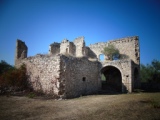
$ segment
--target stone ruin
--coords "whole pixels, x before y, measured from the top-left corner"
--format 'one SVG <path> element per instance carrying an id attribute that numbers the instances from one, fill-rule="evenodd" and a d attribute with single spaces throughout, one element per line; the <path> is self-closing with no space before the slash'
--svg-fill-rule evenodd
<path id="1" fill-rule="evenodd" d="M 134 36 L 115 40 L 93 44 L 87 47 L 85 44 L 84 37 L 80 37 L 76 38 L 73 42 L 68 41 L 70 40 L 65 39 L 60 43 L 55 42 L 49 46 L 49 52 L 47 55 L 39 54 L 31 57 L 27 57 L 27 53 L 28 49 L 24 42 L 18 39 L 16 45 L 15 66 L 18 67 L 23 64 L 26 64 L 28 79 L 33 90 L 56 96 L 60 98 L 72 98 L 77 97 L 83 95 L 94 94 L 100 91 L 108 91 L 110 90 L 123 93 L 131 93 L 135 89 L 140 87 L 140 79 L 139 75 L 140 67 L 140 59 L 139 40 L 138 36 Z M 108 60 L 101 60 L 99 56 L 103 55 L 102 51 L 108 44 L 112 44 L 119 50 L 121 57 L 117 60 L 110 61 Z M 105 78 L 102 82 L 102 74 Z"/>

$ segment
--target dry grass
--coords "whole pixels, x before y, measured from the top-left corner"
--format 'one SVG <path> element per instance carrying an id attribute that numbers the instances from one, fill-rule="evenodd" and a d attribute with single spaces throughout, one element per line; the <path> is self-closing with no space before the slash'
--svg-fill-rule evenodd
<path id="1" fill-rule="evenodd" d="M 160 104 L 160 93 L 138 93 L 136 94 L 132 94 L 110 95 L 98 95 L 86 96 L 78 98 L 66 100 L 59 100 L 36 98 L 32 99 L 27 97 L 22 97 L 12 96 L 8 97 L 4 96 L 0 96 L 0 120 L 55 120 L 111 120 L 109 119 L 116 120 L 160 120 L 160 108 L 156 107 L 155 108 L 153 102 L 156 105 Z"/>

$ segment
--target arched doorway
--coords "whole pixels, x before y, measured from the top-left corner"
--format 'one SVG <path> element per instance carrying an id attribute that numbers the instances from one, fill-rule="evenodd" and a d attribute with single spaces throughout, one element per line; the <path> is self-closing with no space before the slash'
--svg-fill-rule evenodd
<path id="1" fill-rule="evenodd" d="M 139 81 L 138 83 L 139 79 L 139 73 L 137 68 L 135 68 L 134 71 L 134 87 L 132 88 L 137 89 L 139 86 Z"/>
<path id="2" fill-rule="evenodd" d="M 119 92 L 118 93 L 122 92 L 122 78 L 121 73 L 119 69 L 113 66 L 107 66 L 101 69 L 101 73 L 105 76 L 105 82 L 103 79 L 102 84 L 102 90 L 105 90 L 107 92 L 115 93 Z"/>

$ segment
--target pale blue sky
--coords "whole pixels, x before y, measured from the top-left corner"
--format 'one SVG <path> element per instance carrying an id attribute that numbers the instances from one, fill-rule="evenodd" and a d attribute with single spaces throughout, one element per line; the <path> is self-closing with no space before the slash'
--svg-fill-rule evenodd
<path id="1" fill-rule="evenodd" d="M 141 63 L 145 64 L 150 62 L 154 59 L 160 60 L 160 0 L 0 0 L 0 60 L 4 60 L 9 63 L 13 65 L 14 63 L 14 59 L 16 43 L 16 39 L 21 39 L 27 44 L 28 48 L 28 56 L 32 56 L 38 53 L 48 53 L 49 45 L 54 42 L 61 42 L 65 38 L 70 39 L 68 40 L 73 41 L 76 37 L 83 36 L 85 37 L 86 45 L 93 44 L 99 42 L 104 42 L 110 40 L 131 36 L 139 35 L 140 43 L 140 49 Z"/>

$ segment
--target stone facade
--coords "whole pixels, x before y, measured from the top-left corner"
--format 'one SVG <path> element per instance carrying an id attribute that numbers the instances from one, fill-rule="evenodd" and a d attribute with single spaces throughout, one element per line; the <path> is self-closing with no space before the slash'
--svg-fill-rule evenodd
<path id="1" fill-rule="evenodd" d="M 108 42 L 103 42 L 90 45 L 89 47 L 94 54 L 95 52 L 96 57 L 99 58 L 99 55 L 103 54 L 102 52 L 104 48 L 105 47 L 109 45 L 107 44 L 113 44 L 119 51 L 121 55 L 121 59 L 130 59 L 136 63 L 136 64 L 140 64 L 140 55 L 139 40 L 138 36 L 133 36 L 135 37 L 130 37 L 114 40 L 112 40 Z"/>
<path id="2" fill-rule="evenodd" d="M 106 69 L 112 66 L 112 67 L 116 68 L 120 71 L 121 77 L 121 81 L 122 87 L 121 85 L 121 90 L 123 93 L 128 92 L 132 92 L 134 88 L 138 88 L 140 84 L 139 77 L 139 66 L 132 61 L 133 60 L 127 59 L 123 59 L 125 60 L 119 60 L 107 62 L 103 62 L 102 65 L 101 73 L 105 73 L 105 69 Z M 137 70 L 138 73 L 134 72 Z M 114 75 L 113 78 L 115 79 Z M 136 77 L 136 78 L 133 77 L 137 76 Z"/>
<path id="3" fill-rule="evenodd" d="M 99 75 L 100 69 L 99 70 L 100 63 L 97 61 L 89 61 L 87 57 L 78 58 L 74 57 L 69 57 L 63 56 L 63 60 L 61 62 L 61 68 L 63 71 L 61 77 L 62 81 L 64 81 L 64 86 L 63 86 L 65 89 L 65 96 L 68 98 L 77 97 L 81 95 L 85 95 L 90 94 L 97 93 L 97 92 L 100 88 L 101 85 L 100 80 L 100 73 Z"/>
<path id="4" fill-rule="evenodd" d="M 111 41 L 104 43 L 98 43 L 91 45 L 87 48 L 85 45 L 84 37 L 77 38 L 72 42 L 66 39 L 65 39 L 60 43 L 54 43 L 49 46 L 49 55 L 41 55 L 41 54 L 31 57 L 27 57 L 27 46 L 21 40 L 17 40 L 15 60 L 15 66 L 18 67 L 22 64 L 26 64 L 27 70 L 28 79 L 30 82 L 32 88 L 36 91 L 41 91 L 47 94 L 55 95 L 55 96 L 63 98 L 70 98 L 77 97 L 81 95 L 84 95 L 96 93 L 101 90 L 102 85 L 101 78 L 101 74 L 104 74 L 105 77 L 108 78 L 108 83 L 113 85 L 113 87 L 120 89 L 120 92 L 132 92 L 134 88 L 138 88 L 140 83 L 139 76 L 139 60 L 140 58 L 138 36 L 133 36 L 135 37 L 130 37 L 117 40 Z M 99 55 L 101 55 L 103 50 L 108 44 L 113 44 L 120 51 L 121 57 L 119 60 L 111 61 L 99 61 Z"/>

